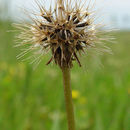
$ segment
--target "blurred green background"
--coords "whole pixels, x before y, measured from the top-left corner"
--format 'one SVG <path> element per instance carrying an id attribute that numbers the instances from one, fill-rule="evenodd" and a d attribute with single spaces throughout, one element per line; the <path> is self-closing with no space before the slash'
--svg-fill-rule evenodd
<path id="1" fill-rule="evenodd" d="M 0 23 L 0 130 L 67 130 L 66 120 L 66 116 L 64 102 L 64 96 L 62 82 L 62 75 L 60 70 L 57 66 L 53 65 L 46 66 L 45 64 L 48 60 L 48 56 L 46 56 L 40 65 L 34 70 L 33 70 L 31 65 L 27 62 L 22 62 L 17 60 L 16 57 L 20 52 L 20 48 L 14 48 L 14 37 L 16 34 L 12 32 L 7 31 L 15 29 L 11 26 L 11 22 L 4 21 Z M 130 63 L 130 32 L 126 31 L 113 33 L 116 39 L 117 44 L 111 43 L 110 46 L 113 51 L 113 55 L 105 54 L 99 57 L 104 67 L 98 65 L 98 59 L 94 59 L 90 61 L 84 61 L 84 64 L 88 64 L 87 69 L 83 68 L 79 68 L 76 63 L 72 71 L 72 81 L 73 97 L 75 109 L 76 121 L 77 126 L 77 130 L 130 130 Z"/>

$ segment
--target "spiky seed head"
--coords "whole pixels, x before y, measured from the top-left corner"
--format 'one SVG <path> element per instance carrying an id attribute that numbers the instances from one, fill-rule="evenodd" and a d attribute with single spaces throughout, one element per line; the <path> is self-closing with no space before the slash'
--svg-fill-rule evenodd
<path id="1" fill-rule="evenodd" d="M 30 17 L 33 23 L 33 24 L 29 23 L 23 24 L 18 25 L 17 28 L 21 29 L 22 31 L 20 35 L 17 37 L 23 40 L 21 44 L 22 45 L 30 44 L 28 45 L 30 45 L 29 49 L 25 50 L 19 57 L 21 57 L 29 51 L 31 50 L 35 50 L 35 48 L 40 48 L 40 53 L 43 54 L 46 52 L 51 51 L 52 55 L 50 59 L 47 63 L 47 65 L 51 63 L 53 60 L 57 64 L 62 68 L 63 67 L 71 68 L 73 65 L 72 61 L 77 61 L 80 67 L 81 65 L 78 55 L 82 53 L 86 52 L 88 47 L 95 47 L 97 42 L 104 39 L 98 37 L 97 34 L 100 31 L 95 27 L 98 25 L 94 24 L 94 20 L 89 11 L 89 7 L 88 5 L 85 9 L 86 4 L 81 5 L 80 2 L 82 1 L 77 1 L 72 6 L 72 1 L 70 0 L 59 0 L 57 1 L 55 0 L 55 6 L 52 11 L 52 7 L 48 10 L 46 10 L 42 4 L 37 2 L 36 3 L 40 9 L 40 13 L 34 15 L 38 18 Z M 39 56 L 41 55 L 38 52 Z"/>

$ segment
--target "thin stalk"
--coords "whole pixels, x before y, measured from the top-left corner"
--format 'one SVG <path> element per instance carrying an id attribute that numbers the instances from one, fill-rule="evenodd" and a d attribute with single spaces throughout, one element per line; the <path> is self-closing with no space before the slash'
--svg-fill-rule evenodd
<path id="1" fill-rule="evenodd" d="M 72 90 L 71 85 L 70 81 L 71 83 L 70 78 L 71 80 L 70 76 L 71 78 L 70 73 L 70 69 L 68 68 L 62 68 L 63 77 L 64 91 L 65 101 L 67 116 L 68 126 L 68 130 L 75 130 L 75 126 L 74 111 L 72 99 Z"/>

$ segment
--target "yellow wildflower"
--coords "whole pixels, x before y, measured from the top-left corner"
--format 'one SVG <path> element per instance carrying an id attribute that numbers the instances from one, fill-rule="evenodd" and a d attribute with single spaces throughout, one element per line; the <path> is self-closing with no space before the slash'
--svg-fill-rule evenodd
<path id="1" fill-rule="evenodd" d="M 80 96 L 79 91 L 75 90 L 74 90 L 72 92 L 72 98 L 75 99 L 79 98 L 79 94 Z"/>

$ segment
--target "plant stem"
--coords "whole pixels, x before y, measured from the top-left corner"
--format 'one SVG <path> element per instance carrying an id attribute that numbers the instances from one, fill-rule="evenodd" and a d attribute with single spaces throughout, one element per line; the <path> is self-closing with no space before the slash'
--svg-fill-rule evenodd
<path id="1" fill-rule="evenodd" d="M 71 78 L 70 73 L 70 69 L 68 68 L 62 68 L 63 77 L 64 91 L 65 101 L 67 116 L 68 126 L 68 130 L 75 130 L 75 126 L 74 113 L 73 105 L 72 98 L 72 89 L 70 85 L 70 76 Z"/>

